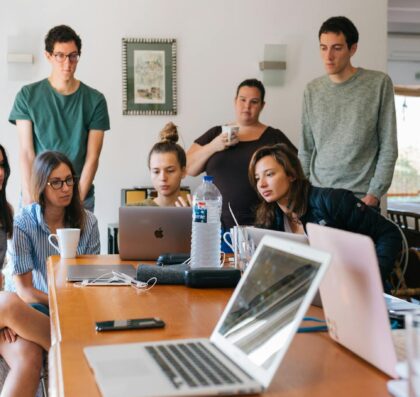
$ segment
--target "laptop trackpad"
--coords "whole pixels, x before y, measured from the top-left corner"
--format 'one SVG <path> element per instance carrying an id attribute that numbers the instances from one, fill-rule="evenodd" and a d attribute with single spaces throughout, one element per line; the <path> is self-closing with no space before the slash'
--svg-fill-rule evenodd
<path id="1" fill-rule="evenodd" d="M 173 388 L 169 380 L 162 376 L 161 370 L 142 346 L 138 344 L 124 344 L 120 345 L 96 346 L 84 348 L 84 352 L 90 364 L 94 371 L 97 383 L 104 397 L 119 397 L 123 395 L 137 395 L 137 390 L 139 395 L 151 395 L 155 396 L 160 395 L 163 391 L 167 394 Z"/>
<path id="2" fill-rule="evenodd" d="M 150 362 L 143 361 L 138 358 L 124 358 L 122 359 L 113 359 L 101 361 L 96 363 L 96 367 L 101 376 L 107 378 L 128 378 L 133 377 L 146 376 L 151 373 L 152 369 Z"/>

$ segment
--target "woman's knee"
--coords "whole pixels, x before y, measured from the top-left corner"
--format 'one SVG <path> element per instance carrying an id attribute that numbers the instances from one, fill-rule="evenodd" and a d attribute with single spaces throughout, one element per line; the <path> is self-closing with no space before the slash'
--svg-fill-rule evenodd
<path id="1" fill-rule="evenodd" d="M 10 292 L 4 292 L 4 291 L 0 293 L 0 323 L 4 322 L 5 324 L 2 326 L 7 326 L 10 319 L 16 312 L 22 302 L 18 296 L 14 293 Z"/>

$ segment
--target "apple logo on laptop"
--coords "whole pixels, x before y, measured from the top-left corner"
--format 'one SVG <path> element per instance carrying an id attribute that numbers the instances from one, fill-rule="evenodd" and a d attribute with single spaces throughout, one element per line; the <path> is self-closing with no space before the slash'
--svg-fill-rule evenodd
<path id="1" fill-rule="evenodd" d="M 161 227 L 160 228 L 154 231 L 154 234 L 156 238 L 161 239 L 165 236 L 163 236 L 163 231 Z"/>

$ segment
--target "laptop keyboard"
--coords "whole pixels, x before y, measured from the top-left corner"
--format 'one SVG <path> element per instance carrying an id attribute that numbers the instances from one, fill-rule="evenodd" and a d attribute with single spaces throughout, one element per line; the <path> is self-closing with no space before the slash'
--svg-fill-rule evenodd
<path id="1" fill-rule="evenodd" d="M 405 329 L 399 329 L 395 330 L 392 330 L 391 334 L 392 334 L 393 343 L 394 345 L 398 361 L 405 361 L 406 359 L 406 354 L 405 333 Z"/>
<path id="2" fill-rule="evenodd" d="M 145 346 L 146 350 L 160 367 L 171 382 L 177 388 L 184 386 L 192 388 L 206 386 L 229 385 L 240 384 L 244 382 L 222 363 L 203 343 L 197 342 L 184 343 L 152 346 Z"/>

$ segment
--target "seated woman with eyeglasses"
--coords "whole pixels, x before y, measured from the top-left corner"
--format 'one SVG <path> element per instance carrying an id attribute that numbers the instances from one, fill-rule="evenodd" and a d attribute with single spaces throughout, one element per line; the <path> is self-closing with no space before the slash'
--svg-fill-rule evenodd
<path id="1" fill-rule="evenodd" d="M 64 154 L 53 151 L 46 151 L 37 156 L 33 164 L 31 185 L 31 191 L 34 203 L 23 208 L 20 214 L 15 217 L 10 253 L 11 261 L 6 277 L 6 289 L 10 291 L 16 291 L 23 300 L 41 311 L 48 313 L 48 290 L 46 266 L 46 259 L 52 255 L 57 255 L 57 251 L 48 243 L 48 236 L 60 228 L 80 228 L 81 231 L 77 254 L 100 254 L 99 230 L 96 218 L 92 213 L 84 209 L 80 200 L 78 185 L 73 166 Z"/>
<path id="2" fill-rule="evenodd" d="M 48 317 L 24 303 L 16 294 L 7 292 L 0 292 L 0 354 L 6 362 L 10 369 L 3 385 L 2 395 L 15 396 L 33 396 L 38 386 L 42 364 L 42 349 L 48 350 L 50 346 L 50 330 Z M 0 270 L 3 266 L 7 244 L 7 240 L 13 236 L 13 211 L 6 198 L 6 188 L 8 179 L 10 175 L 10 168 L 4 147 L 0 144 Z"/>
<path id="3" fill-rule="evenodd" d="M 157 193 L 156 198 L 149 198 L 137 203 L 130 205 L 153 206 L 191 206 L 191 198 L 189 194 L 185 199 L 181 195 L 181 184 L 182 180 L 186 175 L 186 155 L 184 149 L 177 143 L 179 138 L 177 127 L 172 122 L 168 122 L 160 133 L 160 141 L 155 144 L 150 151 L 148 157 L 148 165 L 150 172 L 152 184 Z"/>
<path id="4" fill-rule="evenodd" d="M 249 180 L 261 198 L 256 214 L 256 226 L 264 228 L 301 234 L 305 233 L 306 223 L 311 222 L 366 235 L 371 237 L 375 244 L 383 285 L 387 289 L 387 279 L 393 269 L 402 247 L 402 240 L 398 228 L 379 213 L 356 198 L 352 192 L 342 189 L 322 188 L 312 186 L 305 176 L 297 155 L 284 144 L 262 147 L 254 153 L 249 166 Z"/>

